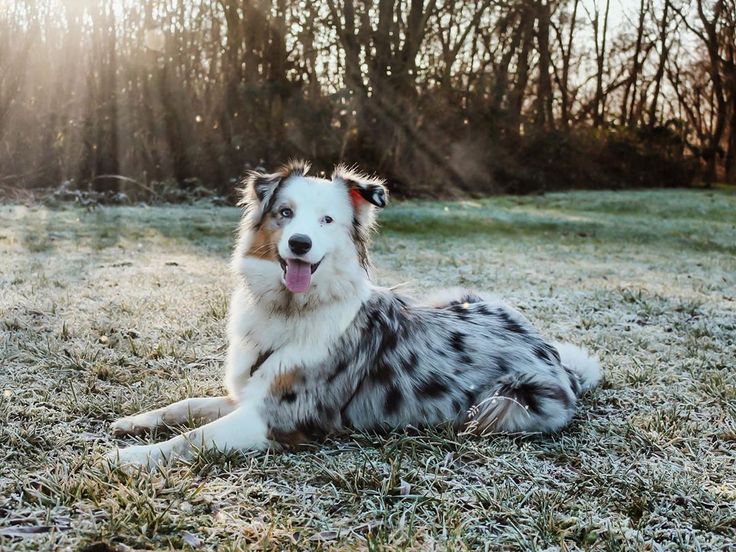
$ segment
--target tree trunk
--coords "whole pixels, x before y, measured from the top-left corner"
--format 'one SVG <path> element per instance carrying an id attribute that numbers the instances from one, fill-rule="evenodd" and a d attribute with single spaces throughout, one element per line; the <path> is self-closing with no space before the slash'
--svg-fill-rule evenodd
<path id="1" fill-rule="evenodd" d="M 567 48 L 563 52 L 563 63 L 562 76 L 560 88 L 561 96 L 561 120 L 563 127 L 568 128 L 570 121 L 570 105 L 569 82 L 570 63 L 571 59 L 574 35 L 576 23 L 579 0 L 574 0 L 572 16 L 570 23 L 570 27 L 567 44 Z"/>
<path id="2" fill-rule="evenodd" d="M 495 69 L 493 83 L 491 89 L 489 104 L 491 113 L 498 114 L 501 110 L 505 99 L 509 93 L 508 89 L 509 85 L 509 69 L 511 62 L 519 47 L 522 37 L 524 29 L 521 23 L 516 26 L 512 34 L 511 42 L 508 48 L 503 54 L 499 63 Z M 520 20 L 524 17 L 520 14 Z"/>
<path id="3" fill-rule="evenodd" d="M 509 120 L 508 129 L 512 136 L 518 137 L 520 133 L 521 115 L 525 91 L 528 82 L 529 60 L 530 53 L 534 36 L 534 29 L 533 29 L 535 17 L 533 11 L 529 9 L 528 3 L 525 3 L 521 18 L 521 26 L 523 27 L 521 48 L 517 60 L 517 78 L 509 98 Z"/>
<path id="4" fill-rule="evenodd" d="M 652 97 L 648 117 L 648 126 L 651 130 L 656 124 L 656 117 L 657 105 L 660 93 L 661 83 L 664 73 L 667 60 L 669 53 L 669 48 L 667 44 L 668 31 L 669 25 L 668 14 L 669 3 L 666 2 L 663 11 L 662 17 L 660 23 L 660 59 L 657 71 L 654 78 L 655 88 Z"/>
<path id="5" fill-rule="evenodd" d="M 537 90 L 536 118 L 535 123 L 537 127 L 541 129 L 553 127 L 553 119 L 552 104 L 553 100 L 550 73 L 549 28 L 550 30 L 550 11 L 549 0 L 540 0 L 537 5 L 537 16 L 538 24 L 537 39 L 539 55 L 539 80 Z"/>
<path id="6" fill-rule="evenodd" d="M 728 148 L 724 164 L 726 182 L 730 185 L 736 185 L 736 82 L 733 83 L 735 90 L 732 91 L 731 106 L 731 116 L 729 124 Z"/>
<path id="7" fill-rule="evenodd" d="M 599 46 L 598 37 L 599 39 L 600 13 L 597 6 L 595 14 L 594 29 L 597 71 L 596 76 L 596 88 L 594 102 L 593 124 L 595 128 L 602 125 L 605 117 L 605 100 L 603 88 L 603 78 L 607 36 L 610 4 L 610 0 L 606 0 L 601 41 Z"/>
<path id="8" fill-rule="evenodd" d="M 645 12 L 645 0 L 641 0 L 639 10 L 639 16 L 637 30 L 637 35 L 632 63 L 631 74 L 624 90 L 622 104 L 621 123 L 630 126 L 634 126 L 635 121 L 633 117 L 634 109 L 634 104 L 637 93 L 637 85 L 640 69 L 640 56 L 644 30 Z M 630 95 L 632 99 L 631 104 L 631 108 L 629 108 L 629 99 Z"/>

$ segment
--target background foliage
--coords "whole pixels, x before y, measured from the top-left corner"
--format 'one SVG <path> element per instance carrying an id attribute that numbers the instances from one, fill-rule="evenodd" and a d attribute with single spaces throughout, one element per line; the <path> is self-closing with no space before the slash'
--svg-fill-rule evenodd
<path id="1" fill-rule="evenodd" d="M 148 1 L 0 0 L 0 186 L 10 190 L 58 187 L 126 192 L 126 197 L 178 198 L 177 194 L 230 193 L 243 170 L 261 165 L 268 169 L 292 156 L 311 158 L 320 170 L 344 160 L 389 176 L 394 193 L 401 195 L 472 195 L 503 192 L 527 192 L 566 187 L 679 186 L 698 180 L 736 182 L 736 3 L 732 0 L 635 0 L 618 3 L 607 0 L 328 0 L 324 2 L 281 0 L 154 0 Z"/>

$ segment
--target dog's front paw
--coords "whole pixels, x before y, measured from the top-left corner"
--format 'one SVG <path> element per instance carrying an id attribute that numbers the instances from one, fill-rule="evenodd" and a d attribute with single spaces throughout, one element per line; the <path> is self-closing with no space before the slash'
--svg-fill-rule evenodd
<path id="1" fill-rule="evenodd" d="M 152 416 L 150 412 L 136 415 L 124 417 L 117 420 L 110 425 L 113 436 L 138 435 L 151 431 L 160 425 L 158 416 Z"/>
<path id="2" fill-rule="evenodd" d="M 140 468 L 149 469 L 154 469 L 161 465 L 165 462 L 165 457 L 161 449 L 154 445 L 141 445 L 139 446 L 133 446 L 120 449 L 116 449 L 108 453 L 105 458 L 112 465 L 118 466 L 128 470 Z"/>

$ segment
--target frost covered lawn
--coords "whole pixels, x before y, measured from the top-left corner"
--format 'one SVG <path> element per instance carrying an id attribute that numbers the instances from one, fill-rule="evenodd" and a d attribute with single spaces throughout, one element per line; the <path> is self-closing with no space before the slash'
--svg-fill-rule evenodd
<path id="1" fill-rule="evenodd" d="M 92 212 L 70 207 L 57 210 L 0 205 L 0 549 L 78 548 L 98 542 L 97 550 L 143 548 L 321 548 L 457 549 L 506 548 L 723 548 L 735 542 L 736 519 L 736 195 L 725 191 L 574 192 L 457 203 L 401 203 L 386 210 L 373 252 L 381 284 L 407 283 L 417 294 L 435 286 L 467 286 L 492 290 L 517 306 L 551 337 L 583 344 L 600 355 L 606 374 L 604 384 L 584 399 L 578 416 L 565 433 L 544 437 L 499 436 L 480 440 L 459 438 L 442 429 L 380 436 L 359 434 L 289 454 L 233 454 L 198 458 L 193 465 L 176 465 L 153 475 L 111 472 L 100 459 L 115 443 L 107 429 L 113 419 L 190 396 L 217 394 L 224 351 L 223 329 L 231 281 L 226 265 L 238 216 L 237 209 L 206 207 L 102 208 Z"/>

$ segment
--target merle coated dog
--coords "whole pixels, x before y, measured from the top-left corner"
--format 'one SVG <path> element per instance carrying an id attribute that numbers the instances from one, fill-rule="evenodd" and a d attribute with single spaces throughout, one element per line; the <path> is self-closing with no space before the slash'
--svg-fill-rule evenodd
<path id="1" fill-rule="evenodd" d="M 112 460 L 125 464 L 154 465 L 174 457 L 190 457 L 194 447 L 243 450 L 295 445 L 346 428 L 374 430 L 451 423 L 459 430 L 484 435 L 490 432 L 556 432 L 574 416 L 579 395 L 600 381 L 600 364 L 577 346 L 548 342 L 521 314 L 502 303 L 468 291 L 450 292 L 441 299 L 417 301 L 371 283 L 368 247 L 377 209 L 386 206 L 388 195 L 383 181 L 339 166 L 329 180 L 307 176 L 308 164 L 295 161 L 273 174 L 253 173 L 246 179 L 243 200 L 244 212 L 231 267 L 239 279 L 230 304 L 225 384 L 228 396 L 187 399 L 160 409 L 120 419 L 112 425 L 115 434 L 133 434 L 198 417 L 205 425 L 161 443 L 124 448 L 109 455 Z"/>

